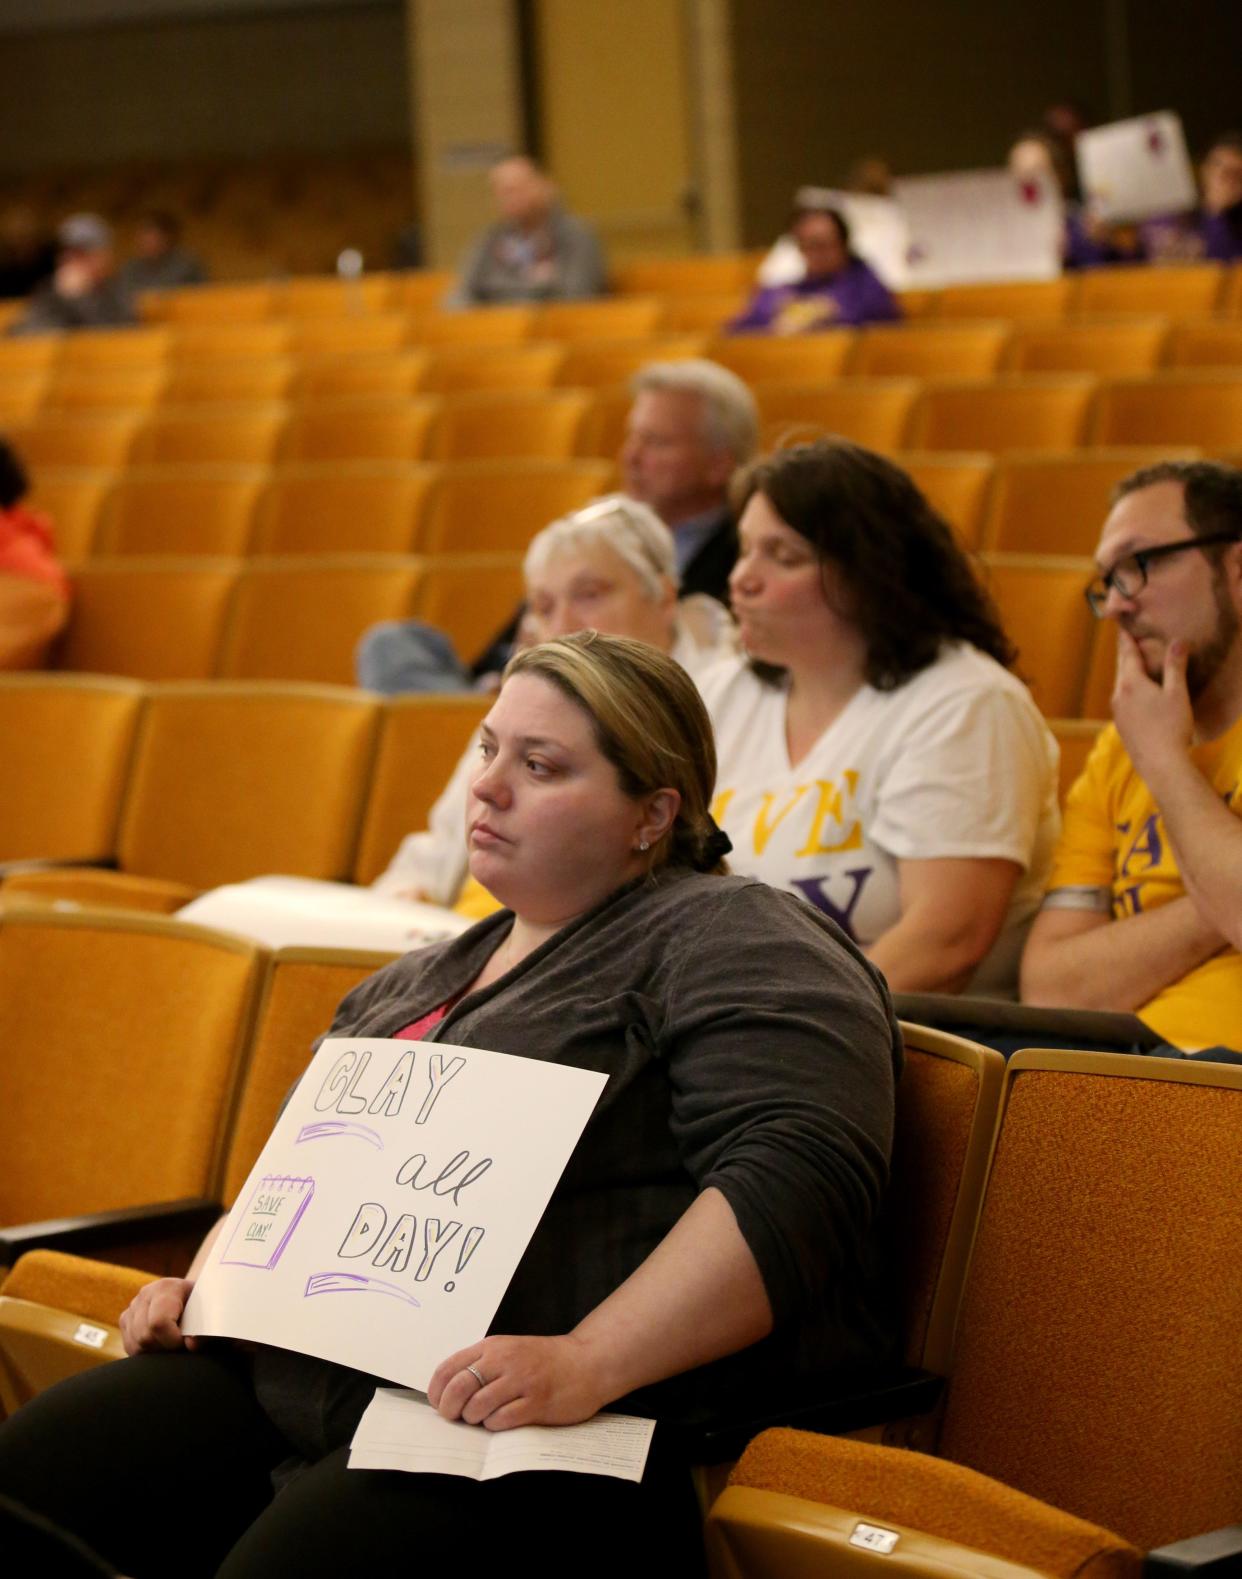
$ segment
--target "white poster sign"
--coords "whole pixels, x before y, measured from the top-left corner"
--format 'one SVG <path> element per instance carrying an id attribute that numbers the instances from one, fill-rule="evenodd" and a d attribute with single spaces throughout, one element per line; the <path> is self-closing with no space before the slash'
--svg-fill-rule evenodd
<path id="1" fill-rule="evenodd" d="M 214 1245 L 184 1313 L 183 1332 L 254 1340 L 315 1355 L 424 1391 L 441 1359 L 483 1336 L 608 1078 L 602 1074 L 469 1047 L 398 1040 L 334 1038 L 323 1043 L 272 1132 Z"/>
<path id="2" fill-rule="evenodd" d="M 1060 274 L 1064 215 L 1061 197 L 1050 177 L 1015 178 L 1006 170 L 981 170 L 900 179 L 893 186 L 908 227 L 905 287 L 937 287 L 958 283 L 1054 278 Z"/>
<path id="3" fill-rule="evenodd" d="M 810 187 L 800 189 L 795 201 L 799 205 L 811 207 L 830 207 L 841 213 L 850 229 L 850 249 L 864 259 L 891 289 L 901 288 L 906 284 L 908 235 L 907 220 L 899 205 L 892 198 L 867 194 L 857 194 L 829 188 Z M 805 263 L 791 235 L 780 237 L 765 257 L 758 271 L 758 282 L 766 287 L 796 283 L 805 276 Z"/>
<path id="4" fill-rule="evenodd" d="M 1192 210 L 1198 199 L 1180 118 L 1172 112 L 1161 112 L 1089 129 L 1079 134 L 1074 142 L 1081 187 L 1091 211 L 1103 222 L 1129 222 Z"/>

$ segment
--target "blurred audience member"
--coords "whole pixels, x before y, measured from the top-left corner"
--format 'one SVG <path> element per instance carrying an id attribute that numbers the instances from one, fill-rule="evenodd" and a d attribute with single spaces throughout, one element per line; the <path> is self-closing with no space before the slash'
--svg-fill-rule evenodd
<path id="1" fill-rule="evenodd" d="M 55 554 L 53 530 L 48 518 L 24 505 L 29 485 L 23 466 L 11 449 L 0 440 L 0 670 L 39 668 L 51 642 L 66 622 L 69 604 L 69 582 Z"/>
<path id="2" fill-rule="evenodd" d="M 203 263 L 197 256 L 180 245 L 182 223 L 172 214 L 163 210 L 150 210 L 141 217 L 134 239 L 134 254 L 121 268 L 119 277 L 123 288 L 131 294 L 147 290 L 171 289 L 204 283 L 208 277 Z"/>
<path id="3" fill-rule="evenodd" d="M 33 294 L 25 316 L 10 328 L 9 334 L 26 334 L 60 330 L 122 326 L 136 322 L 131 301 L 117 276 L 111 228 L 96 214 L 78 213 L 65 220 L 57 231 L 58 259 L 53 277 Z"/>
<path id="4" fill-rule="evenodd" d="M 490 184 L 499 219 L 487 229 L 468 254 L 450 304 L 467 305 L 596 297 L 605 290 L 605 267 L 598 239 L 587 224 L 562 210 L 554 183 L 530 158 L 518 155 L 499 162 L 490 173 Z"/>
<path id="5" fill-rule="evenodd" d="M 1011 174 L 1018 180 L 1051 176 L 1062 194 L 1065 210 L 1062 261 L 1066 271 L 1142 261 L 1137 227 L 1107 225 L 1094 218 L 1087 207 L 1077 200 L 1077 174 L 1071 144 L 1055 139 L 1044 131 L 1032 130 L 1021 134 L 1009 150 L 1007 164 Z"/>
<path id="6" fill-rule="evenodd" d="M 53 274 L 56 262 L 56 250 L 33 210 L 24 206 L 14 206 L 0 216 L 0 298 L 18 298 L 27 296 Z"/>
<path id="7" fill-rule="evenodd" d="M 1209 260 L 1227 262 L 1242 260 L 1242 132 L 1228 132 L 1218 137 L 1208 150 L 1199 168 L 1201 199 L 1199 207 L 1190 213 L 1152 220 L 1142 227 L 1144 253 L 1152 263 Z"/>
<path id="8" fill-rule="evenodd" d="M 849 249 L 850 230 L 841 212 L 831 207 L 800 207 L 794 210 L 788 229 L 805 263 L 805 274 L 799 281 L 759 288 L 743 312 L 727 325 L 728 333 L 767 332 L 786 335 L 900 319 L 900 308 L 886 286 L 866 263 Z"/>

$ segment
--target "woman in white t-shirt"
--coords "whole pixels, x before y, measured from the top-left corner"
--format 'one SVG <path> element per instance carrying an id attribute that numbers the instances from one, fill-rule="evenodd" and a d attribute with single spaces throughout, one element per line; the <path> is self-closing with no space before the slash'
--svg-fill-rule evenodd
<path id="1" fill-rule="evenodd" d="M 587 628 L 644 641 L 675 658 L 693 679 L 738 650 L 736 629 L 724 605 L 703 593 L 678 598 L 678 576 L 672 532 L 648 506 L 620 494 L 608 495 L 544 528 L 531 542 L 524 561 L 526 612 L 519 634 L 519 646 L 549 640 Z M 407 836 L 373 887 L 383 894 L 451 905 L 459 903 L 467 874 L 466 813 L 470 780 L 477 764 L 478 738 L 474 735 L 443 792 L 431 810 L 427 829 Z M 464 909 L 474 920 L 496 907 L 486 895 Z"/>
<path id="2" fill-rule="evenodd" d="M 1013 995 L 1023 934 L 1039 902 L 1059 825 L 1056 792 L 1057 748 L 1025 685 L 1008 670 L 1016 656 L 967 558 L 909 477 L 891 462 L 843 440 L 788 449 L 752 467 L 739 482 L 741 552 L 729 588 L 746 656 L 717 665 L 699 682 L 716 729 L 719 772 L 713 815 L 733 840 L 732 869 L 802 894 L 855 938 L 898 991 L 962 991 Z"/>

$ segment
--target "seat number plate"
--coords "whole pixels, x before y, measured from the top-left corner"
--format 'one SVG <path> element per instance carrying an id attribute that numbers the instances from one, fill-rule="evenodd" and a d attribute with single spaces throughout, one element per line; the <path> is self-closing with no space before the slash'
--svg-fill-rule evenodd
<path id="1" fill-rule="evenodd" d="M 896 1547 L 900 1538 L 897 1532 L 860 1522 L 854 1528 L 849 1538 L 849 1544 L 881 1554 L 890 1554 Z"/>
<path id="2" fill-rule="evenodd" d="M 85 1322 L 79 1324 L 73 1335 L 73 1342 L 95 1349 L 102 1348 L 108 1337 L 107 1330 Z"/>

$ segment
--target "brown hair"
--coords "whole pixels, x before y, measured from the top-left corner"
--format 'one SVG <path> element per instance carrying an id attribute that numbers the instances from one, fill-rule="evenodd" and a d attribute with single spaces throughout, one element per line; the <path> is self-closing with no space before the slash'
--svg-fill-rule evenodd
<path id="1" fill-rule="evenodd" d="M 672 827 L 652 848 L 649 870 L 678 865 L 722 875 L 728 870 L 712 846 L 717 833 L 709 811 L 716 775 L 716 754 L 711 724 L 697 689 L 681 665 L 649 645 L 632 639 L 585 631 L 529 648 L 515 655 L 504 670 L 505 680 L 516 674 L 534 674 L 554 685 L 590 717 L 600 752 L 615 768 L 622 791 L 635 799 L 665 787 L 677 790 L 681 803 Z"/>

